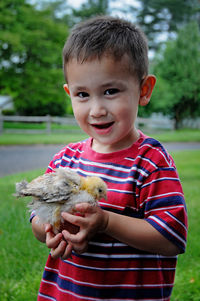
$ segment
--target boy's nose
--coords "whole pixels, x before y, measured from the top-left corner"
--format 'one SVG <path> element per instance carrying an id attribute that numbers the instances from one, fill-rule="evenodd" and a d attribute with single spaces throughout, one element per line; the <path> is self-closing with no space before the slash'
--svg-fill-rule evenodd
<path id="1" fill-rule="evenodd" d="M 102 101 L 98 99 L 99 100 L 96 100 L 92 101 L 90 112 L 90 116 L 93 117 L 98 118 L 102 116 L 105 116 L 107 113 L 106 107 L 104 105 Z"/>

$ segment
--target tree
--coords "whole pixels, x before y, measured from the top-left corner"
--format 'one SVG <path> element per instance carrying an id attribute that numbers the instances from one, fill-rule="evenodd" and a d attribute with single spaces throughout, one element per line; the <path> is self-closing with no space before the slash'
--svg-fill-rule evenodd
<path id="1" fill-rule="evenodd" d="M 83 3 L 80 7 L 80 9 L 72 9 L 73 19 L 74 23 L 75 23 L 88 19 L 88 18 L 96 16 L 96 15 L 109 14 L 109 0 L 87 0 L 87 1 Z"/>
<path id="2" fill-rule="evenodd" d="M 10 94 L 13 98 L 17 112 L 21 114 L 32 115 L 43 115 L 47 114 L 56 115 L 62 115 L 66 113 L 66 98 L 62 87 L 64 80 L 62 72 L 62 58 L 61 56 L 63 44 L 67 35 L 67 27 L 63 24 L 55 22 L 49 15 L 49 10 L 38 10 L 24 0 L 5 0 L 0 2 L 0 55 L 1 59 L 0 68 L 0 86 L 1 94 Z"/>
<path id="3" fill-rule="evenodd" d="M 163 113 L 171 115 L 171 117 L 175 119 L 177 129 L 180 126 L 183 119 L 187 117 L 193 117 L 200 116 L 200 58 L 199 54 L 200 48 L 200 34 L 197 22 L 191 22 L 181 30 L 180 30 L 176 39 L 167 43 L 160 59 L 157 58 L 157 62 L 154 69 L 155 74 L 158 75 L 158 83 L 152 98 L 152 103 L 154 110 L 163 112 Z"/>
<path id="4" fill-rule="evenodd" d="M 139 2 L 140 6 L 136 6 L 132 5 L 129 8 L 130 12 L 136 17 L 137 21 L 140 25 L 144 31 L 148 38 L 150 48 L 155 49 L 159 48 L 159 43 L 162 39 L 166 40 L 170 36 L 178 31 L 182 27 L 192 20 L 196 20 L 200 24 L 200 5 L 199 0 L 140 0 Z"/>

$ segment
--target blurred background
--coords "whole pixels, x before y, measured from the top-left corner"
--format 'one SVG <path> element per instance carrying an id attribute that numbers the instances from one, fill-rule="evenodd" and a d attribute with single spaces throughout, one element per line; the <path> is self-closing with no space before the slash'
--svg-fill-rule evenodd
<path id="1" fill-rule="evenodd" d="M 150 72 L 157 76 L 157 84 L 150 103 L 146 108 L 140 108 L 139 117 L 150 117 L 152 113 L 166 116 L 174 121 L 173 125 L 176 129 L 186 127 L 200 128 L 200 72 L 200 59 L 199 55 L 200 45 L 200 0 L 194 0 L 111 0 L 1 0 L 0 5 L 0 112 L 5 115 L 43 116 L 47 115 L 56 116 L 64 116 L 72 114 L 71 104 L 62 88 L 64 81 L 62 70 L 62 48 L 72 26 L 80 21 L 96 15 L 105 14 L 122 17 L 136 23 L 142 28 L 149 40 Z"/>
<path id="2" fill-rule="evenodd" d="M 0 247 L 0 301 L 35 301 L 49 249 L 33 237 L 29 220 L 29 213 L 26 207 L 28 200 L 14 198 L 15 183 L 25 179 L 29 181 L 43 173 L 55 153 L 68 143 L 83 139 L 87 136 L 80 130 L 73 117 L 70 101 L 63 89 L 64 79 L 62 68 L 62 48 L 73 25 L 92 16 L 103 14 L 122 17 L 139 25 L 148 37 L 149 43 L 150 72 L 156 74 L 157 82 L 150 104 L 140 108 L 137 126 L 161 142 L 171 152 L 176 164 L 183 187 L 188 210 L 189 222 L 188 243 L 186 253 L 179 258 L 172 301 L 200 301 L 200 255 L 199 234 L 200 212 L 199 200 L 200 190 L 200 32 L 200 0 L 52 0 L 0 0 Z"/>

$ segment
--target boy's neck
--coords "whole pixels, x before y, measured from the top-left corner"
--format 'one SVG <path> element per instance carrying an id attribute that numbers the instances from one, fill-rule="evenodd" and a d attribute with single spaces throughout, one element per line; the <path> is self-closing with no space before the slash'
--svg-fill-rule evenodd
<path id="1" fill-rule="evenodd" d="M 116 143 L 112 145 L 100 143 L 95 139 L 93 137 L 92 141 L 91 148 L 98 153 L 111 153 L 119 151 L 124 150 L 132 146 L 140 137 L 140 132 L 135 128 L 123 139 L 124 140 L 119 142 L 121 143 Z"/>

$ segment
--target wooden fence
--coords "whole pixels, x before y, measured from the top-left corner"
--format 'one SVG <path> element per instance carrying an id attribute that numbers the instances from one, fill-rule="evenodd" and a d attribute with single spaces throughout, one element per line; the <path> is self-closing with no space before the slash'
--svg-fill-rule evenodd
<path id="1" fill-rule="evenodd" d="M 5 133 L 3 132 L 10 133 L 44 133 L 48 134 L 53 133 L 51 132 L 56 130 L 52 130 L 52 124 L 54 123 L 64 125 L 77 125 L 77 123 L 74 117 L 53 117 L 49 115 L 45 116 L 9 116 L 1 115 L 0 113 L 0 134 Z M 152 130 L 155 129 L 174 129 L 174 122 L 171 120 L 162 116 L 162 118 L 158 118 L 154 116 L 155 117 L 149 118 L 142 118 L 138 117 L 136 121 L 136 126 L 139 128 L 144 128 Z M 31 129 L 17 129 L 13 128 L 7 129 L 4 128 L 4 121 L 12 122 L 33 123 L 45 123 L 46 125 L 45 129 L 29 130 Z M 77 129 L 70 129 L 70 131 L 80 131 L 80 130 L 77 126 Z M 55 131 L 64 131 L 59 129 Z"/>

